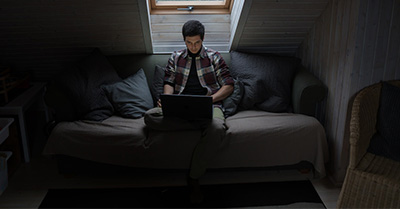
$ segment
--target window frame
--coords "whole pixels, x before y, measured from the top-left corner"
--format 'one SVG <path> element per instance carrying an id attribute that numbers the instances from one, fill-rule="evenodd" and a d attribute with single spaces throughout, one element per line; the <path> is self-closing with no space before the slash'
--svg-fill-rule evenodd
<path id="1" fill-rule="evenodd" d="M 156 0 L 148 0 L 150 12 L 150 14 L 230 14 L 234 0 L 223 0 L 223 2 L 208 1 L 198 2 L 192 2 L 188 3 L 188 1 L 173 1 L 158 3 L 156 5 Z M 177 10 L 177 8 L 187 8 L 188 6 L 192 6 L 195 8 L 191 11 L 187 11 Z"/>

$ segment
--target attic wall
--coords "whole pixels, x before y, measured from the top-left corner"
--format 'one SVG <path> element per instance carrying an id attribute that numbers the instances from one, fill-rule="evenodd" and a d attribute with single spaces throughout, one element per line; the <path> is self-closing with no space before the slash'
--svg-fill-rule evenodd
<path id="1" fill-rule="evenodd" d="M 239 38 L 238 46 L 233 50 L 271 53 L 291 55 L 293 56 L 315 23 L 316 19 L 319 17 L 326 7 L 328 0 L 245 0 L 245 6 L 251 4 L 249 13 L 246 19 L 243 30 Z"/>
<path id="2" fill-rule="evenodd" d="M 147 28 L 141 22 L 141 13 L 146 11 L 141 6 L 139 0 L 23 0 L 19 1 L 3 0 L 0 4 L 0 65 L 10 65 L 15 70 L 31 73 L 31 80 L 47 81 L 71 64 L 90 53 L 93 47 L 98 47 L 107 55 L 115 54 L 144 53 L 151 51 L 151 46 L 145 46 L 148 37 L 143 37 L 143 30 Z M 234 50 L 246 50 L 260 52 L 281 53 L 293 55 L 324 8 L 328 0 L 245 0 L 245 5 L 250 9 L 240 22 L 242 31 L 236 32 L 241 35 L 236 38 Z M 230 35 L 226 34 L 224 42 L 228 43 Z M 233 30 L 224 26 L 229 31 Z M 208 41 L 212 41 L 212 35 Z"/>
<path id="3" fill-rule="evenodd" d="M 0 65 L 10 65 L 17 71 L 30 72 L 32 80 L 47 80 L 70 64 L 89 54 L 93 47 L 98 47 L 106 54 L 144 53 L 145 49 L 141 27 L 139 9 L 137 0 L 26 0 L 20 1 L 2 0 L 0 4 Z"/>
<path id="4" fill-rule="evenodd" d="M 322 80 L 328 88 L 328 97 L 319 114 L 325 116 L 322 120 L 326 129 L 331 153 L 330 171 L 335 182 L 339 183 L 343 181 L 348 163 L 349 153 L 349 119 L 352 101 L 356 92 L 369 85 L 384 80 L 400 79 L 400 26 L 400 0 L 371 0 L 367 1 L 355 0 L 330 0 L 327 8 L 318 20 L 299 49 L 299 56 L 307 68 Z"/>

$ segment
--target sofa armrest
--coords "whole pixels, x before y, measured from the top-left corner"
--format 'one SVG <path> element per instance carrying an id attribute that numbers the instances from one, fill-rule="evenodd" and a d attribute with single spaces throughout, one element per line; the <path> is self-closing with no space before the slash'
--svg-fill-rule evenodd
<path id="1" fill-rule="evenodd" d="M 325 85 L 315 76 L 302 67 L 296 74 L 293 81 L 292 88 L 292 104 L 294 113 L 303 114 L 315 117 L 316 111 L 316 107 L 317 103 L 321 101 L 326 97 L 327 91 Z"/>

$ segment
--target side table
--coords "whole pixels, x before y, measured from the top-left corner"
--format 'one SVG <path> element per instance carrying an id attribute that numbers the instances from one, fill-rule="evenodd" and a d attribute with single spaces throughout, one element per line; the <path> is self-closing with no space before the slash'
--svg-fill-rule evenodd
<path id="1" fill-rule="evenodd" d="M 46 84 L 44 83 L 32 83 L 32 86 L 25 91 L 14 99 L 8 103 L 0 107 L 0 116 L 17 116 L 18 120 L 17 122 L 18 124 L 20 133 L 24 160 L 26 162 L 30 162 L 30 155 L 29 144 L 26 127 L 25 120 L 25 113 L 32 105 L 36 103 L 42 107 L 45 114 L 45 119 L 47 123 L 49 119 L 48 111 L 44 102 L 43 96 L 45 92 Z"/>

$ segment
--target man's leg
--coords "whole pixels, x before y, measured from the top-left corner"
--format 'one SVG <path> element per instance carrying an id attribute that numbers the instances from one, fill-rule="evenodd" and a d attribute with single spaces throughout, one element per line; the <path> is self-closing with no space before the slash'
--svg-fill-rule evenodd
<path id="1" fill-rule="evenodd" d="M 202 134 L 200 140 L 194 150 L 192 157 L 188 181 L 188 184 L 191 190 L 190 198 L 192 203 L 200 203 L 203 199 L 198 180 L 206 171 L 209 162 L 223 146 L 226 142 L 224 140 L 226 130 L 225 123 L 225 119 L 222 110 L 219 108 L 214 108 L 212 121 L 189 121 L 177 118 L 164 118 L 162 112 L 162 108 L 153 108 L 145 113 L 145 117 L 144 118 L 146 125 L 153 129 L 162 131 L 181 130 L 201 129 Z"/>
<path id="2" fill-rule="evenodd" d="M 199 180 L 200 177 L 203 176 L 206 171 L 209 162 L 214 158 L 218 151 L 222 148 L 225 143 L 224 139 L 226 130 L 225 123 L 225 119 L 222 110 L 219 108 L 214 108 L 213 120 L 209 123 L 202 124 L 202 135 L 200 140 L 196 146 L 193 153 L 190 170 L 188 181 L 188 185 L 191 189 L 190 200 L 193 203 L 201 203 L 203 199 L 203 195 L 200 189 Z"/>
<path id="3" fill-rule="evenodd" d="M 145 113 L 144 117 L 144 121 L 146 125 L 155 130 L 164 131 L 188 130 L 200 129 L 199 128 L 198 124 L 191 123 L 184 119 L 176 118 L 169 118 L 171 117 L 166 118 L 163 116 L 162 109 L 158 107 L 149 110 Z"/>
<path id="4" fill-rule="evenodd" d="M 193 153 L 190 171 L 190 177 L 194 179 L 200 178 L 206 171 L 209 162 L 215 157 L 218 152 L 223 146 L 225 143 L 225 139 L 224 141 L 226 131 L 225 120 L 222 110 L 219 108 L 214 108 L 213 114 L 213 118 L 211 122 L 206 124 L 203 124 L 202 131 L 201 139 L 196 146 Z"/>

